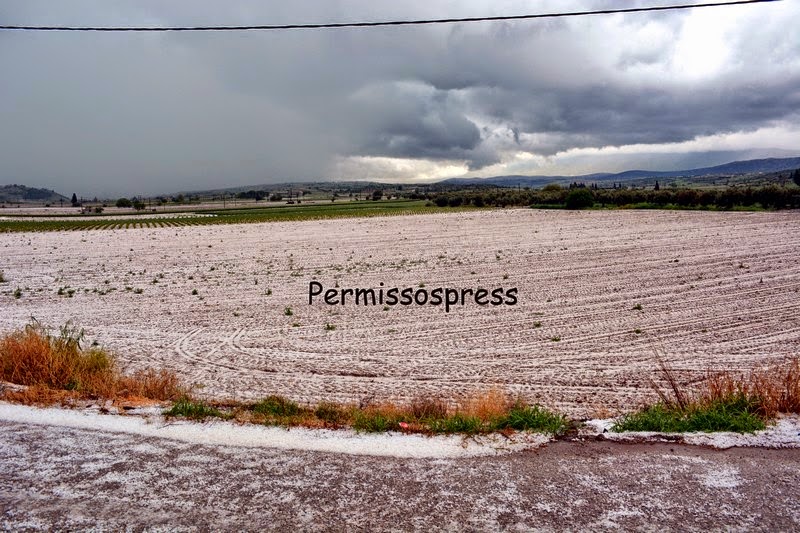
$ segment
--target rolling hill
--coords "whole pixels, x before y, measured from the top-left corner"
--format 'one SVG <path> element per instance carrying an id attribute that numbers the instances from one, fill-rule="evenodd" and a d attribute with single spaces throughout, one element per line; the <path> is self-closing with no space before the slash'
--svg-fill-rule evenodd
<path id="1" fill-rule="evenodd" d="M 485 178 L 452 178 L 438 183 L 453 186 L 484 184 L 488 185 L 512 187 L 521 186 L 540 187 L 549 183 L 578 182 L 621 182 L 644 179 L 683 178 L 692 178 L 708 176 L 735 176 L 749 174 L 761 174 L 777 172 L 800 168 L 800 156 L 789 158 L 774 158 L 737 161 L 711 167 L 684 170 L 670 171 L 633 170 L 616 173 L 599 173 L 576 176 L 524 176 L 516 175 Z"/>
<path id="2" fill-rule="evenodd" d="M 0 202 L 7 203 L 24 202 L 53 203 L 63 201 L 67 203 L 70 199 L 49 189 L 28 187 L 23 185 L 12 184 L 8 185 L 0 186 Z"/>

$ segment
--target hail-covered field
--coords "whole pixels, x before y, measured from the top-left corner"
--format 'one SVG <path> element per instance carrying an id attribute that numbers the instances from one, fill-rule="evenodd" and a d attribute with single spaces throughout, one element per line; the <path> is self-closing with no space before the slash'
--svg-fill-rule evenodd
<path id="1" fill-rule="evenodd" d="M 645 211 L 543 211 L 520 209 L 424 215 L 231 225 L 0 234 L 0 267 L 7 282 L 0 284 L 0 330 L 9 331 L 23 326 L 33 318 L 55 328 L 70 320 L 87 331 L 87 342 L 95 341 L 115 352 L 126 370 L 165 366 L 203 387 L 199 391 L 212 397 L 250 399 L 278 393 L 303 402 L 382 400 L 402 401 L 424 393 L 448 399 L 497 387 L 575 416 L 595 416 L 630 409 L 654 395 L 647 381 L 657 373 L 656 353 L 670 363 L 686 383 L 701 378 L 708 369 L 747 369 L 800 353 L 800 213 L 764 213 Z M 448 288 L 459 290 L 459 301 L 446 312 L 444 305 L 357 305 L 348 293 L 345 304 L 328 305 L 320 294 L 309 306 L 309 283 L 336 290 L 330 301 L 340 301 L 342 289 L 413 289 L 413 294 Z M 460 306 L 461 289 L 503 289 L 503 304 L 493 306 L 491 293 L 480 306 L 468 292 Z M 507 295 L 516 287 L 516 305 Z"/>

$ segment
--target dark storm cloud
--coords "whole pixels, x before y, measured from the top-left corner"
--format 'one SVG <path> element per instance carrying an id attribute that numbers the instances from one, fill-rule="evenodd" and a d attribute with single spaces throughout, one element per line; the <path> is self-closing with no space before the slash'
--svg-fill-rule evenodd
<path id="1" fill-rule="evenodd" d="M 526 148 L 547 156 L 571 148 L 614 146 L 630 144 L 656 144 L 681 142 L 700 136 L 748 130 L 786 119 L 797 120 L 800 109 L 800 75 L 792 79 L 775 83 L 762 83 L 743 86 L 709 86 L 697 91 L 681 91 L 657 88 L 635 89 L 602 86 L 555 91 L 537 90 L 527 92 L 478 89 L 471 93 L 470 103 L 474 109 L 483 109 L 490 118 L 509 125 L 512 131 L 544 134 L 552 142 L 522 143 Z"/>
<path id="2" fill-rule="evenodd" d="M 352 100 L 353 108 L 365 137 L 359 140 L 360 151 L 365 155 L 398 157 L 446 159 L 465 159 L 481 143 L 481 134 L 478 127 L 465 116 L 462 106 L 449 98 L 447 92 L 436 90 L 424 85 L 402 83 L 398 84 L 384 84 L 366 87 L 355 94 Z"/>
<path id="3" fill-rule="evenodd" d="M 747 9 L 749 14 L 727 23 L 724 54 L 691 37 L 704 33 L 686 31 L 695 14 L 672 13 L 526 22 L 337 31 L 203 34 L 64 34 L 0 33 L 0 158 L 3 162 L 1 182 L 20 182 L 82 192 L 139 193 L 274 181 L 324 178 L 334 158 L 365 156 L 463 162 L 471 170 L 500 162 L 506 153 L 521 150 L 546 156 L 574 148 L 684 142 L 700 136 L 752 130 L 797 120 L 800 107 L 800 35 L 796 30 L 800 8 L 787 2 L 759 7 L 725 8 L 718 13 Z M 464 2 L 444 4 L 417 1 L 384 5 L 364 0 L 254 3 L 81 1 L 67 4 L 21 0 L 0 5 L 0 16 L 9 23 L 152 25 L 278 23 L 503 14 L 607 7 L 615 2 Z"/>

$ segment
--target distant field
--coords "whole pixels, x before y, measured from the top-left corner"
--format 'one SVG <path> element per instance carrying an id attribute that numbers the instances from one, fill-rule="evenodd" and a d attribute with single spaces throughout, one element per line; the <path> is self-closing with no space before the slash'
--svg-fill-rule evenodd
<path id="1" fill-rule="evenodd" d="M 161 213 L 154 215 L 149 212 L 138 215 L 121 216 L 117 215 L 77 215 L 50 217 L 33 217 L 20 215 L 18 219 L 10 216 L 0 218 L 0 232 L 25 232 L 147 228 L 252 223 L 278 221 L 295 221 L 334 218 L 418 214 L 453 210 L 453 208 L 425 207 L 426 201 L 375 201 L 322 204 L 288 205 L 258 208 L 213 209 L 195 213 L 188 210 L 182 213 Z"/>
<path id="2" fill-rule="evenodd" d="M 588 211 L 489 209 L 414 216 L 281 221 L 268 224 L 235 224 L 40 233 L 0 234 L 0 267 L 7 281 L 0 284 L 0 331 L 23 327 L 32 316 L 53 327 L 70 320 L 87 329 L 88 337 L 113 350 L 130 370 L 163 366 L 205 386 L 198 392 L 221 398 L 254 399 L 277 393 L 298 401 L 357 402 L 366 398 L 403 401 L 421 393 L 450 398 L 495 386 L 573 416 L 590 416 L 634 409 L 639 401 L 654 398 L 647 380 L 657 371 L 656 351 L 664 355 L 685 383 L 701 380 L 707 368 L 746 369 L 800 352 L 800 217 L 796 212 Z M 442 306 L 381 306 L 308 304 L 308 286 L 314 280 L 328 288 L 435 287 L 519 289 L 517 305 L 457 305 L 447 313 Z M 293 208 L 281 215 L 307 217 L 319 209 Z M 352 209 L 352 215 L 380 212 Z M 251 216 L 273 216 L 277 210 Z"/>

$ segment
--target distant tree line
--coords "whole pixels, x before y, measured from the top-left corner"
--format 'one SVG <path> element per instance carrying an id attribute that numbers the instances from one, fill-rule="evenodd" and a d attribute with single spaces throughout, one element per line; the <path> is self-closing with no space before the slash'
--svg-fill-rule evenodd
<path id="1" fill-rule="evenodd" d="M 138 211 L 145 209 L 146 205 L 141 200 L 137 198 L 130 199 L 122 197 L 118 199 L 115 204 L 117 208 L 130 208 L 132 207 Z"/>
<path id="2" fill-rule="evenodd" d="M 266 196 L 264 191 L 250 190 L 245 192 L 244 191 L 237 193 L 236 197 L 240 199 L 254 199 L 255 201 L 259 201 L 263 200 Z"/>
<path id="3" fill-rule="evenodd" d="M 573 185 L 569 189 L 551 184 L 541 189 L 501 189 L 474 191 L 456 191 L 419 195 L 440 207 L 454 207 L 470 205 L 477 207 L 492 206 L 503 207 L 510 206 L 563 207 L 577 209 L 595 206 L 608 207 L 638 206 L 643 207 L 675 207 L 731 209 L 737 207 L 751 207 L 758 206 L 770 209 L 800 208 L 800 192 L 797 188 L 772 185 L 760 187 L 729 187 L 718 189 L 672 188 L 646 189 L 631 189 L 625 188 L 601 189 L 594 186 Z"/>

